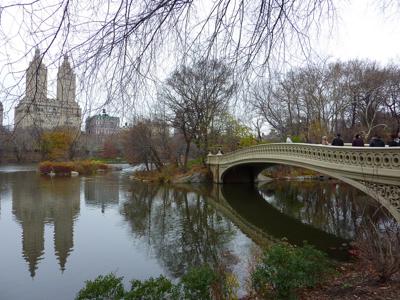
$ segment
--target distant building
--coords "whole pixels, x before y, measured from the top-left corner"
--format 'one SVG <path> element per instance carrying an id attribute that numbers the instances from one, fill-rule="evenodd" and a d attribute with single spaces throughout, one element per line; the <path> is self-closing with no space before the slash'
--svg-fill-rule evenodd
<path id="1" fill-rule="evenodd" d="M 110 135 L 118 132 L 119 130 L 119 118 L 117 117 L 113 117 L 107 114 L 104 108 L 102 114 L 97 115 L 90 117 L 89 116 L 86 120 L 86 133 L 89 135 L 100 135 L 102 136 L 106 135 Z"/>
<path id="2" fill-rule="evenodd" d="M 56 99 L 47 98 L 47 67 L 42 63 L 42 59 L 40 55 L 40 51 L 36 49 L 34 58 L 30 63 L 26 73 L 26 95 L 18 104 L 15 109 L 15 128 L 29 128 L 34 127 L 44 129 L 52 129 L 58 127 L 80 128 L 81 122 L 81 110 L 78 104 L 75 100 L 76 82 L 76 77 L 70 65 L 67 54 L 64 59 L 58 71 L 57 78 L 57 95 Z"/>
<path id="3" fill-rule="evenodd" d="M 130 126 L 126 123 L 126 129 L 131 128 L 140 125 L 144 125 L 150 132 L 152 136 L 171 136 L 173 132 L 173 128 L 170 127 L 166 121 L 159 119 L 158 119 L 136 118 Z"/>

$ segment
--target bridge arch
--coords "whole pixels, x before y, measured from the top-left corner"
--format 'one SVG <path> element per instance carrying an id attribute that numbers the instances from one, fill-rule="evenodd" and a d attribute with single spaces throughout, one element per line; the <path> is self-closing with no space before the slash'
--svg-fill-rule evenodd
<path id="1" fill-rule="evenodd" d="M 400 222 L 400 148 L 339 147 L 304 144 L 285 144 L 281 143 L 254 146 L 223 155 L 209 155 L 207 161 L 213 176 L 214 183 L 224 183 L 252 182 L 260 171 L 267 166 L 279 164 L 306 168 L 338 179 L 349 184 L 362 191 L 376 200 L 383 206 Z"/>

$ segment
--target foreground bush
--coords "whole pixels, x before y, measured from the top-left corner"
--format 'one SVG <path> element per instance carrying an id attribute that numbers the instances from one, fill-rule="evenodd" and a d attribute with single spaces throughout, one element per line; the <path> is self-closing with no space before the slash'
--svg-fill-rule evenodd
<path id="1" fill-rule="evenodd" d="M 371 267 L 379 277 L 379 281 L 383 283 L 391 279 L 392 276 L 400 271 L 400 224 L 395 220 L 388 217 L 386 220 L 378 224 L 370 219 L 367 219 L 360 227 L 357 235 L 355 244 L 358 249 L 360 259 Z"/>
<path id="2" fill-rule="evenodd" d="M 100 275 L 93 281 L 85 281 L 86 284 L 84 288 L 80 290 L 76 298 L 77 300 L 90 299 L 122 299 L 125 293 L 122 282 L 123 277 L 117 277 L 112 273 L 105 276 Z"/>
<path id="3" fill-rule="evenodd" d="M 291 299 L 296 298 L 296 288 L 313 287 L 332 271 L 329 261 L 324 253 L 307 244 L 302 247 L 298 247 L 292 246 L 286 243 L 279 243 L 272 246 L 265 252 L 261 262 L 257 265 L 255 270 L 251 276 L 252 285 L 257 294 L 262 297 L 273 297 L 281 299 Z"/>
<path id="4" fill-rule="evenodd" d="M 129 299 L 153 300 L 166 299 L 179 299 L 179 292 L 178 287 L 165 277 L 161 276 L 157 278 L 151 278 L 145 281 L 135 280 L 131 280 L 131 290 L 125 294 L 124 299 L 128 300 Z"/>
<path id="5" fill-rule="evenodd" d="M 107 170 L 109 167 L 105 164 L 97 161 L 87 160 L 82 161 L 60 162 L 56 162 L 46 161 L 39 164 L 39 172 L 44 175 L 48 174 L 52 172 L 57 175 L 70 176 L 71 171 L 75 171 L 81 174 L 87 175 L 94 174 L 98 170 Z"/>
<path id="6" fill-rule="evenodd" d="M 212 299 L 211 295 L 212 293 L 212 287 L 217 284 L 218 278 L 217 274 L 207 266 L 196 268 L 191 270 L 185 275 L 181 278 L 182 290 L 185 299 L 194 300 L 200 299 L 203 300 Z"/>
<path id="7" fill-rule="evenodd" d="M 192 269 L 181 278 L 180 282 L 175 284 L 165 277 L 151 278 L 145 281 L 135 280 L 131 281 L 131 289 L 125 292 L 122 287 L 122 278 L 118 278 L 113 274 L 98 277 L 93 281 L 87 281 L 85 286 L 76 297 L 80 300 L 89 299 L 114 299 L 137 300 L 154 300 L 158 299 L 175 300 L 210 300 L 237 299 L 237 280 L 227 273 L 222 271 L 216 271 L 207 266 L 203 266 Z M 296 290 L 300 288 L 313 287 L 332 272 L 332 267 L 325 254 L 309 245 L 297 247 L 284 243 L 274 245 L 267 250 L 251 275 L 252 286 L 258 299 L 269 299 L 273 298 L 284 299 L 291 299 L 296 298 Z"/>
<path id="8" fill-rule="evenodd" d="M 162 276 L 155 278 L 151 278 L 145 281 L 135 280 L 131 280 L 131 287 L 129 291 L 124 291 L 122 283 L 123 278 L 119 278 L 112 274 L 104 276 L 99 276 L 93 281 L 86 281 L 85 287 L 80 290 L 76 298 L 77 300 L 100 299 L 114 299 L 137 300 L 157 300 L 161 299 L 172 300 L 177 300 L 184 299 L 188 300 L 237 299 L 226 293 L 222 293 L 219 291 L 227 291 L 232 289 L 226 288 L 227 283 L 222 275 L 214 271 L 209 266 L 202 266 L 204 267 L 194 268 L 184 275 L 179 283 L 175 284 L 168 279 Z"/>

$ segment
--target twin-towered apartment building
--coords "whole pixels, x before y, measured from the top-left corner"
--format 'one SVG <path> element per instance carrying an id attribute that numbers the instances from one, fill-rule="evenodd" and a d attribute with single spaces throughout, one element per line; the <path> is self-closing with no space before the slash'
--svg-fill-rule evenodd
<path id="1" fill-rule="evenodd" d="M 76 100 L 76 76 L 66 54 L 62 63 L 58 70 L 57 77 L 57 89 L 56 98 L 48 98 L 47 93 L 47 68 L 43 62 L 43 56 L 40 55 L 40 51 L 36 49 L 34 57 L 29 66 L 26 72 L 26 84 L 25 97 L 16 105 L 14 120 L 16 129 L 21 129 L 38 128 L 46 130 L 57 128 L 68 128 L 80 130 L 82 119 L 82 112 Z M 119 128 L 119 118 L 108 116 L 103 109 L 103 114 L 90 117 L 86 119 L 86 129 L 88 134 L 97 134 L 106 135 L 115 133 Z M 2 124 L 3 109 L 0 102 L 0 127 Z"/>

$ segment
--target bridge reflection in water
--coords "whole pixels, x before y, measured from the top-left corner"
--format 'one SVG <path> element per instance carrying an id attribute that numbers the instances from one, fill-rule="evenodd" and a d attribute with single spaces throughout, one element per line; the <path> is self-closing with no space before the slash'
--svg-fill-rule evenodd
<path id="1" fill-rule="evenodd" d="M 231 244 L 238 229 L 258 245 L 267 246 L 283 238 L 294 244 L 301 244 L 305 241 L 326 252 L 332 257 L 339 259 L 347 258 L 346 244 L 353 238 L 357 227 L 366 213 L 375 213 L 377 208 L 375 201 L 347 184 L 329 180 L 330 181 L 288 182 L 273 182 L 259 187 L 249 184 L 203 185 L 181 185 L 172 187 L 152 185 L 133 182 L 131 200 L 123 203 L 121 213 L 129 224 L 133 235 L 148 242 L 155 255 L 167 268 L 171 276 L 176 277 L 180 276 L 193 265 L 198 265 L 206 262 L 215 265 L 222 262 L 225 266 L 233 264 L 235 260 L 230 249 Z"/>
<path id="2" fill-rule="evenodd" d="M 331 256 L 340 259 L 347 258 L 346 244 L 352 239 L 363 217 L 370 214 L 380 218 L 387 218 L 387 214 L 377 214 L 376 202 L 367 196 L 362 199 L 362 193 L 345 184 L 332 181 L 319 183 L 320 182 L 273 182 L 258 188 L 249 184 L 239 184 L 214 185 L 212 196 L 215 202 L 210 202 L 234 222 L 238 227 L 258 244 L 266 246 L 283 238 L 287 239 L 291 243 L 301 245 L 305 241 L 326 252 Z"/>
<path id="3" fill-rule="evenodd" d="M 223 155 L 209 155 L 207 159 L 215 183 L 253 182 L 259 173 L 269 165 L 279 164 L 307 168 L 338 179 L 355 187 L 375 199 L 379 204 L 383 206 L 400 222 L 400 148 L 341 147 L 327 146 L 322 145 L 277 143 L 278 144 L 264 144 L 246 148 Z"/>

